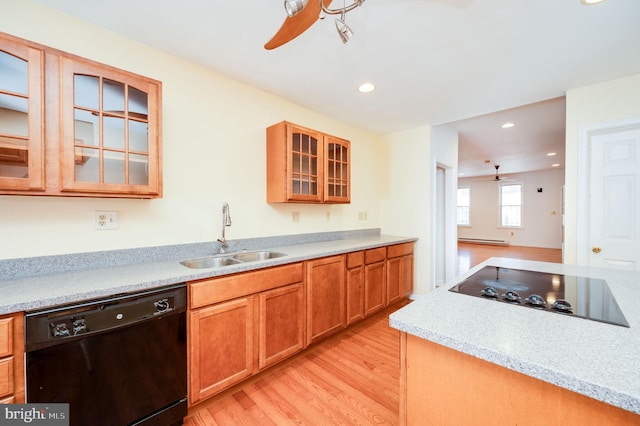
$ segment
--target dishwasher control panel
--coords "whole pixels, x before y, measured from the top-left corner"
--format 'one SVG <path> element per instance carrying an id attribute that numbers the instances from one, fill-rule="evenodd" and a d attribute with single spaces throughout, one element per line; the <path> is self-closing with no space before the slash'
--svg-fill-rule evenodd
<path id="1" fill-rule="evenodd" d="M 42 311 L 30 312 L 25 315 L 26 339 L 26 351 L 34 350 L 62 340 L 106 331 L 162 316 L 169 315 L 186 311 L 186 290 L 184 285 L 175 288 L 139 293 L 82 303 L 74 305 L 67 305 L 52 309 Z"/>

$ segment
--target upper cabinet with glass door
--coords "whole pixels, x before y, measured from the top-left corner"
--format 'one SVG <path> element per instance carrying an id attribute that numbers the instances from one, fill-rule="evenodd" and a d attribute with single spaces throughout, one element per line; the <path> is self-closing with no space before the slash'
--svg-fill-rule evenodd
<path id="1" fill-rule="evenodd" d="M 61 99 L 62 107 L 62 142 L 64 146 L 61 171 L 62 177 L 62 191 L 154 195 L 158 195 L 160 190 L 158 105 L 159 85 L 148 79 L 86 61 L 63 57 L 61 63 L 63 91 Z"/>
<path id="2" fill-rule="evenodd" d="M 339 203 L 350 203 L 350 142 L 346 140 L 341 139 L 331 136 L 325 136 L 325 180 L 324 199 L 326 202 Z"/>
<path id="3" fill-rule="evenodd" d="M 305 203 L 350 203 L 350 156 L 349 141 L 341 139 L 287 122 L 282 122 L 267 128 L 267 202 L 272 203 L 292 202 Z"/>
<path id="4" fill-rule="evenodd" d="M 0 189 L 14 191 L 43 190 L 45 185 L 44 162 L 44 102 L 42 81 L 44 61 L 44 52 L 12 40 L 0 39 Z"/>
<path id="5" fill-rule="evenodd" d="M 0 33 L 0 194 L 154 198 L 162 196 L 160 150 L 160 120 L 161 82 L 85 59 L 8 35 Z"/>

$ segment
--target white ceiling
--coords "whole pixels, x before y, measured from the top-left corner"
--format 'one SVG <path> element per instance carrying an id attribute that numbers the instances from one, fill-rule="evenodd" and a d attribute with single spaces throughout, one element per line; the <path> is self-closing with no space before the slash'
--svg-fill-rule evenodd
<path id="1" fill-rule="evenodd" d="M 270 52 L 262 48 L 286 19 L 282 0 L 110 0 L 106 3 L 81 0 L 37 0 L 98 25 L 199 64 L 349 124 L 378 133 L 390 133 L 429 124 L 436 125 L 454 122 L 461 132 L 460 170 L 468 176 L 479 173 L 466 164 L 467 159 L 497 162 L 507 174 L 539 166 L 515 167 L 525 159 L 539 158 L 546 149 L 558 150 L 563 145 L 564 125 L 564 102 L 539 102 L 564 96 L 567 90 L 640 73 L 640 0 L 612 0 L 586 7 L 578 0 L 369 0 L 346 16 L 346 21 L 356 35 L 344 46 L 337 36 L 332 15 L 320 21 L 295 40 Z M 507 117 L 492 113 L 534 103 L 532 117 L 525 113 L 527 108 L 511 111 L 518 121 L 510 133 L 497 131 L 480 118 L 465 122 L 460 120 L 481 116 L 495 122 Z M 358 93 L 356 87 L 365 80 L 375 83 L 378 90 L 369 94 Z M 486 174 L 494 173 L 493 167 L 482 163 Z"/>

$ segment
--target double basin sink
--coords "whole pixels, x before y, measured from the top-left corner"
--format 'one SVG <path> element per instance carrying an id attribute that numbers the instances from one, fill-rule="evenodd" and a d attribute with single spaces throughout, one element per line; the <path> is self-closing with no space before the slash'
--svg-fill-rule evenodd
<path id="1" fill-rule="evenodd" d="M 240 264 L 250 262 L 266 260 L 281 257 L 286 255 L 285 253 L 270 251 L 252 251 L 250 252 L 228 253 L 196 259 L 188 260 L 180 262 L 183 266 L 193 269 L 215 268 Z"/>

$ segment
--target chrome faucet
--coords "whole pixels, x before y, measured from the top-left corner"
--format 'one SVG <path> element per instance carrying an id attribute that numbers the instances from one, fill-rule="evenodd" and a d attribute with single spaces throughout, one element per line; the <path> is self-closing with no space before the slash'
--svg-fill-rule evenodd
<path id="1" fill-rule="evenodd" d="M 221 247 L 221 251 L 225 253 L 225 249 L 229 247 L 228 243 L 226 242 L 225 235 L 225 227 L 230 226 L 232 224 L 230 215 L 229 210 L 229 204 L 225 201 L 223 205 L 222 212 L 222 223 L 221 238 L 217 239 L 217 241 Z"/>

